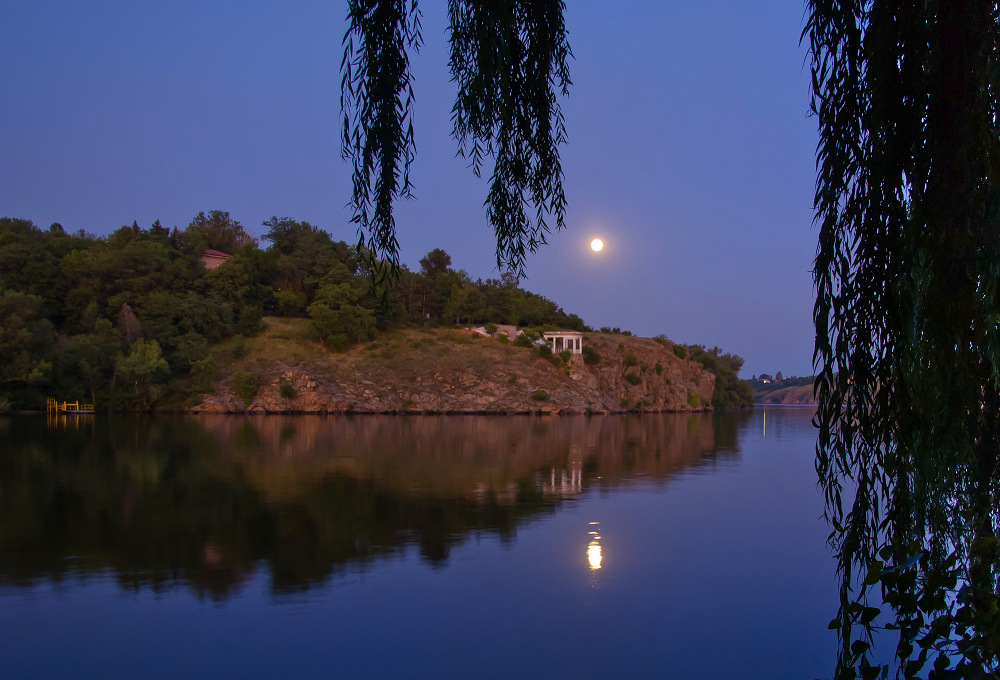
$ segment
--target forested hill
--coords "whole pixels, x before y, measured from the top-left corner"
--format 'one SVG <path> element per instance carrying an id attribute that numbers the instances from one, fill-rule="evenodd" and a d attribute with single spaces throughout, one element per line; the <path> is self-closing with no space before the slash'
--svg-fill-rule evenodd
<path id="1" fill-rule="evenodd" d="M 158 221 L 145 230 L 134 223 L 101 238 L 81 231 L 69 233 L 58 223 L 43 231 L 28 220 L 0 218 L 0 407 L 19 409 L 40 409 L 46 396 L 93 402 L 100 409 L 127 410 L 192 407 L 220 381 L 220 346 L 239 355 L 248 340 L 263 332 L 263 317 L 299 318 L 317 353 L 341 352 L 395 330 L 491 322 L 529 328 L 536 334 L 550 329 L 588 330 L 579 315 L 565 313 L 555 302 L 519 287 L 514 277 L 473 281 L 465 271 L 453 269 L 447 252 L 436 248 L 420 260 L 418 272 L 402 266 L 397 283 L 386 291 L 372 289 L 354 248 L 307 222 L 275 217 L 265 222 L 264 248 L 227 212 L 200 213 L 184 230 L 163 227 Z M 704 355 L 702 366 L 724 359 L 723 373 L 743 360 L 717 351 Z M 209 249 L 232 255 L 218 267 L 207 271 L 201 256 Z M 718 406 L 736 405 L 723 389 Z"/>

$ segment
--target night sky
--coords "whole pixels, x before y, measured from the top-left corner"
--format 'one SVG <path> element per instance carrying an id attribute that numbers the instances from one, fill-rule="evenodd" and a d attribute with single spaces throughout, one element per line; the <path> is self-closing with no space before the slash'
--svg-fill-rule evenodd
<path id="1" fill-rule="evenodd" d="M 526 288 L 549 297 L 593 327 L 617 326 L 647 337 L 661 333 L 679 342 L 715 345 L 746 358 L 743 378 L 760 372 L 809 375 L 813 342 L 811 274 L 817 234 L 812 218 L 816 124 L 808 115 L 808 59 L 799 39 L 804 19 L 803 0 L 608 3 L 604 0 L 566 0 L 574 87 L 562 103 L 570 136 L 562 154 L 569 205 L 567 227 L 528 260 Z M 339 155 L 339 74 L 346 10 L 343 0 L 175 0 L 168 2 L 0 0 L 0 94 L 0 214 L 102 234 L 134 221 L 184 227 L 198 211 L 227 210 L 258 236 L 261 222 L 274 215 L 306 220 L 353 244 L 357 236 L 349 223 L 350 169 Z M 417 159 L 413 172 L 416 200 L 397 206 L 401 260 L 416 270 L 418 259 L 434 247 L 444 248 L 475 279 L 497 277 L 494 236 L 485 216 L 486 178 L 476 179 L 456 153 L 449 132 L 454 90 L 447 71 L 446 2 L 422 0 L 425 45 L 415 60 Z M 598 236 L 607 246 L 594 255 L 587 245 Z"/>

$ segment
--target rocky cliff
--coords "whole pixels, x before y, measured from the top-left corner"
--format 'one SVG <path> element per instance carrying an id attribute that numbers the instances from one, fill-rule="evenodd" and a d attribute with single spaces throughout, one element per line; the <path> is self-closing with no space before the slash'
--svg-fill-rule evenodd
<path id="1" fill-rule="evenodd" d="M 716 377 L 692 361 L 678 358 L 670 349 L 650 339 L 593 333 L 584 334 L 584 344 L 598 353 L 599 362 L 586 364 L 580 354 L 553 362 L 538 356 L 537 350 L 518 347 L 508 342 L 462 330 L 433 329 L 396 331 L 342 353 L 332 353 L 310 339 L 303 320 L 268 319 L 265 333 L 246 342 L 246 354 L 235 361 L 228 359 L 224 348 L 216 352 L 221 373 L 213 394 L 206 394 L 193 412 L 271 413 L 588 413 L 614 413 L 636 410 L 659 411 L 693 411 L 710 409 Z M 255 395 L 245 388 L 248 378 L 259 386 Z"/>

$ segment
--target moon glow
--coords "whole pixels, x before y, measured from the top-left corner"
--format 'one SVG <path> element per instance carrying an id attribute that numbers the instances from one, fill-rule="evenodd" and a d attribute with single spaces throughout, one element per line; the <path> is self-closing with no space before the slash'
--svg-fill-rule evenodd
<path id="1" fill-rule="evenodd" d="M 591 249 L 595 252 L 598 252 L 602 250 L 604 246 L 603 240 L 596 238 L 590 244 Z"/>

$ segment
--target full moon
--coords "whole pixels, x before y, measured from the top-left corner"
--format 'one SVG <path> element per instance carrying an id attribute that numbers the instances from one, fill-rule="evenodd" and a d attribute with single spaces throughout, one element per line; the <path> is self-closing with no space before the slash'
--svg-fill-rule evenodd
<path id="1" fill-rule="evenodd" d="M 598 252 L 603 249 L 604 245 L 603 240 L 596 238 L 591 242 L 590 246 L 593 251 Z"/>

